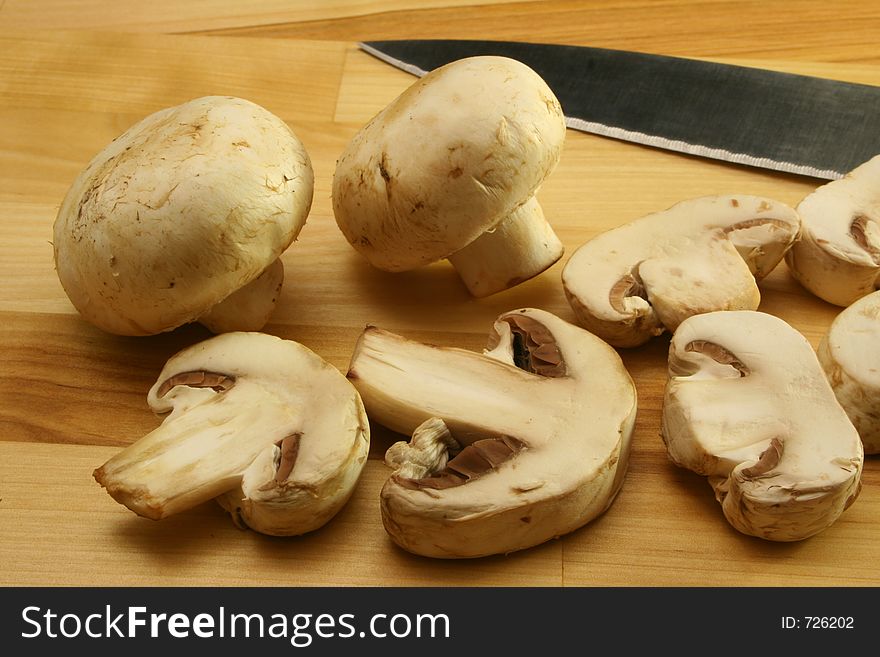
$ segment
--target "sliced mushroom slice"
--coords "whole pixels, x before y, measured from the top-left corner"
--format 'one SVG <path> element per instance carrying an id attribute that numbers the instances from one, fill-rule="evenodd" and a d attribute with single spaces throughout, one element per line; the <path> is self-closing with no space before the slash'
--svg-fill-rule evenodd
<path id="1" fill-rule="evenodd" d="M 865 453 L 870 454 L 880 453 L 880 290 L 863 297 L 841 312 L 835 319 L 818 347 L 818 356 L 838 400 L 861 436 Z"/>
<path id="2" fill-rule="evenodd" d="M 832 524 L 858 495 L 864 454 L 859 436 L 835 398 L 809 342 L 781 319 L 755 311 L 722 311 L 694 316 L 681 323 L 672 339 L 669 354 L 669 376 L 663 405 L 661 434 L 672 462 L 708 477 L 728 521 L 741 532 L 775 541 L 796 541 L 815 535 Z"/>
<path id="3" fill-rule="evenodd" d="M 94 476 L 115 500 L 142 516 L 159 520 L 216 497 L 237 523 L 271 535 L 297 535 L 319 528 L 337 513 L 349 497 L 365 463 L 369 444 L 369 426 L 359 394 L 337 369 L 300 344 L 261 333 L 228 332 L 185 349 L 169 359 L 147 398 L 156 413 L 170 413 L 159 427 L 120 452 L 95 471 Z"/>
<path id="4" fill-rule="evenodd" d="M 756 282 L 768 274 L 779 262 L 796 237 L 799 227 L 799 218 L 793 209 L 779 202 L 760 197 L 739 195 L 704 197 L 684 201 L 662 212 L 652 214 L 599 235 L 582 246 L 572 256 L 561 273 L 567 298 L 581 324 L 613 345 L 621 347 L 635 347 L 668 330 L 672 331 L 690 315 L 717 310 L 757 309 L 760 301 L 760 293 Z"/>
<path id="5" fill-rule="evenodd" d="M 524 309 L 501 315 L 495 323 L 489 350 L 483 354 L 460 349 L 428 346 L 373 327 L 366 329 L 355 348 L 348 376 L 360 392 L 372 420 L 401 433 L 414 435 L 409 445 L 397 444 L 389 450 L 385 461 L 397 469 L 380 492 L 383 523 L 394 541 L 409 552 L 432 557 L 462 558 L 509 552 L 533 546 L 579 528 L 609 508 L 623 482 L 637 405 L 635 388 L 617 353 L 599 338 L 542 310 Z"/>
<path id="6" fill-rule="evenodd" d="M 802 220 L 801 235 L 786 256 L 786 262 L 793 275 L 806 289 L 827 302 L 841 306 L 848 306 L 857 299 L 874 291 L 880 282 L 880 155 L 854 169 L 845 178 L 825 184 L 802 200 L 797 208 Z"/>

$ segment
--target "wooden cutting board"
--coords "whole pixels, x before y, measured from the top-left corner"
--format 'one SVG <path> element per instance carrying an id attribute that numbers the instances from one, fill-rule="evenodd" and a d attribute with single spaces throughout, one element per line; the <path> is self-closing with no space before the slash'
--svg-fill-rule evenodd
<path id="1" fill-rule="evenodd" d="M 108 336 L 79 319 L 53 272 L 51 232 L 55 214 L 68 185 L 93 154 L 130 125 L 155 110 L 207 94 L 237 95 L 261 104 L 290 123 L 310 153 L 316 173 L 315 201 L 305 229 L 284 257 L 287 281 L 267 332 L 302 342 L 344 371 L 361 328 L 370 323 L 437 344 L 481 349 L 494 317 L 515 307 L 536 306 L 574 321 L 559 282 L 564 260 L 536 279 L 485 300 L 470 298 L 446 262 L 398 276 L 375 271 L 349 247 L 333 221 L 329 193 L 335 160 L 356 130 L 414 80 L 370 57 L 350 43 L 215 37 L 19 32 L 0 35 L 0 439 L 0 585 L 418 585 L 653 586 L 880 585 L 880 462 L 867 458 L 861 496 L 834 526 L 808 541 L 781 545 L 739 534 L 727 524 L 706 480 L 670 464 L 658 433 L 668 337 L 621 354 L 639 389 L 639 410 L 631 462 L 622 492 L 608 512 L 575 534 L 511 555 L 458 562 L 423 559 L 398 550 L 383 533 L 377 495 L 388 473 L 380 458 L 396 436 L 374 425 L 371 458 L 351 502 L 328 526 L 307 536 L 282 540 L 236 529 L 213 502 L 162 522 L 143 520 L 115 502 L 92 480 L 92 471 L 114 453 L 159 424 L 146 405 L 146 393 L 169 355 L 209 335 L 195 326 L 152 338 Z M 708 161 L 569 131 L 562 162 L 538 195 L 568 254 L 599 232 L 690 197 L 724 193 L 760 194 L 794 205 L 820 181 Z M 839 310 L 804 293 L 781 264 L 762 284 L 762 309 L 786 319 L 815 345 Z M 773 63 L 776 68 L 880 85 L 880 67 Z"/>

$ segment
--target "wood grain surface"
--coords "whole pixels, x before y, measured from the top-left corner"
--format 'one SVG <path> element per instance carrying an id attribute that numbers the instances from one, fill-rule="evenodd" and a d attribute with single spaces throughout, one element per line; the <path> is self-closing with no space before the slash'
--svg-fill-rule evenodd
<path id="1" fill-rule="evenodd" d="M 316 172 L 315 202 L 304 231 L 284 256 L 286 283 L 277 309 L 265 331 L 301 342 L 344 371 L 361 328 L 370 323 L 428 342 L 480 350 L 495 316 L 514 307 L 537 306 L 574 321 L 561 289 L 560 271 L 575 247 L 602 231 L 692 196 L 726 193 L 760 194 L 794 205 L 820 181 L 685 156 L 569 131 L 561 164 L 539 192 L 541 203 L 567 249 L 564 259 L 539 277 L 489 299 L 471 299 L 447 262 L 396 276 L 376 271 L 351 249 L 334 223 L 329 196 L 335 160 L 358 128 L 414 80 L 356 49 L 355 41 L 390 36 L 444 36 L 517 38 L 639 49 L 880 84 L 880 11 L 872 3 L 592 2 L 326 2 L 128 2 L 7 0 L 0 7 L 0 469 L 0 585 L 258 585 L 877 586 L 880 582 L 880 461 L 867 458 L 861 496 L 832 528 L 807 541 L 779 545 L 739 534 L 726 523 L 705 479 L 671 465 L 658 435 L 668 336 L 621 354 L 638 387 L 639 409 L 630 466 L 622 491 L 608 513 L 571 535 L 520 553 L 457 563 L 410 556 L 393 545 L 382 529 L 377 494 L 388 473 L 381 456 L 396 436 L 374 425 L 370 459 L 350 504 L 326 527 L 303 538 L 278 539 L 236 529 L 213 502 L 159 523 L 142 519 L 116 503 L 91 479 L 94 467 L 159 424 L 146 405 L 146 392 L 170 354 L 210 335 L 195 325 L 151 338 L 109 336 L 81 320 L 67 299 L 52 268 L 53 219 L 70 182 L 93 155 L 128 126 L 152 111 L 206 94 L 237 95 L 259 103 L 288 122 L 308 149 Z M 786 319 L 816 345 L 839 310 L 802 291 L 782 264 L 762 284 L 762 309 Z"/>
<path id="2" fill-rule="evenodd" d="M 130 32 L 199 33 L 349 41 L 397 38 L 485 38 L 566 43 L 676 55 L 713 57 L 728 56 L 788 60 L 880 63 L 877 35 L 880 31 L 880 15 L 874 2 L 863 0 L 532 0 L 247 0 L 151 0 L 0 0 L 0 25 L 20 29 L 95 29 Z"/>

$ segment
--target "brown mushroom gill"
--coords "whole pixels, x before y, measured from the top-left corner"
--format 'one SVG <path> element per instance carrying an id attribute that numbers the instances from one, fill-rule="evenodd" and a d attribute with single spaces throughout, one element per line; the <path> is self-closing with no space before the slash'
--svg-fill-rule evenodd
<path id="1" fill-rule="evenodd" d="M 880 265 L 880 245 L 876 244 L 871 238 L 871 232 L 877 233 L 877 224 L 865 215 L 859 215 L 853 218 L 850 228 L 850 234 L 859 246 L 865 250 L 877 265 Z M 875 229 L 872 232 L 871 228 Z"/>
<path id="2" fill-rule="evenodd" d="M 647 292 L 638 274 L 638 265 L 636 265 L 631 272 L 621 277 L 612 287 L 609 293 L 609 302 L 612 308 L 618 312 L 623 313 L 627 312 L 624 303 L 624 299 L 630 297 L 639 297 L 650 303 Z"/>
<path id="3" fill-rule="evenodd" d="M 786 230 L 788 226 L 788 222 L 778 219 L 766 217 L 764 218 L 756 218 L 742 221 L 724 228 L 723 231 L 726 234 L 730 234 L 740 230 L 763 226 L 774 226 L 782 230 Z"/>
<path id="4" fill-rule="evenodd" d="M 493 470 L 516 455 L 525 448 L 524 442 L 509 436 L 502 436 L 497 438 L 489 438 L 476 441 L 463 449 L 453 459 L 449 460 L 445 468 L 426 477 L 418 479 L 410 479 L 403 477 L 395 477 L 401 486 L 411 489 L 446 489 L 464 484 Z"/>
<path id="5" fill-rule="evenodd" d="M 294 466 L 298 455 L 300 442 L 302 434 L 298 432 L 288 436 L 276 443 L 279 451 L 276 461 L 276 471 L 274 479 L 275 484 L 281 485 L 285 482 L 292 472 Z"/>
<path id="6" fill-rule="evenodd" d="M 522 315 L 512 315 L 503 319 L 511 326 L 513 341 L 514 364 L 519 368 L 537 375 L 552 378 L 563 377 L 566 373 L 565 363 L 554 338 L 544 325 L 533 319 Z"/>
<path id="7" fill-rule="evenodd" d="M 412 489 L 430 488 L 443 489 L 461 485 L 494 470 L 526 448 L 526 444 L 514 437 L 504 435 L 478 440 L 466 446 L 440 470 L 420 479 L 411 479 L 398 476 L 397 480 L 402 486 Z M 532 318 L 520 315 L 512 315 L 504 318 L 511 328 L 514 365 L 518 368 L 541 376 L 553 378 L 565 376 L 566 371 L 565 363 L 553 336 L 545 326 Z M 490 337 L 489 348 L 494 348 L 501 339 L 496 333 Z"/>
<path id="8" fill-rule="evenodd" d="M 750 467 L 743 469 L 741 474 L 745 477 L 751 479 L 757 478 L 766 474 L 773 470 L 778 464 L 782 456 L 783 450 L 783 442 L 777 437 L 773 437 L 767 449 L 762 452 L 757 462 Z"/>
<path id="9" fill-rule="evenodd" d="M 716 362 L 723 365 L 728 365 L 737 371 L 741 377 L 749 375 L 749 370 L 747 366 L 729 350 L 715 343 L 705 340 L 694 340 L 687 344 L 685 348 L 685 352 L 694 352 L 703 354 L 711 358 Z"/>
<path id="10" fill-rule="evenodd" d="M 197 388 L 211 388 L 219 393 L 231 389 L 235 382 L 235 378 L 233 376 L 211 371 L 200 370 L 198 371 L 188 371 L 173 375 L 164 381 L 159 387 L 156 395 L 161 398 L 167 394 L 172 388 L 181 385 Z"/>

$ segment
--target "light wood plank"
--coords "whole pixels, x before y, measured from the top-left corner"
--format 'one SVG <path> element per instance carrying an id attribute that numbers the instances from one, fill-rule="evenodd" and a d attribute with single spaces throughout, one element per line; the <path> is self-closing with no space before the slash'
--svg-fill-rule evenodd
<path id="1" fill-rule="evenodd" d="M 156 427 L 162 421 L 149 410 L 145 395 L 158 376 L 165 361 L 176 352 L 212 335 L 205 329 L 195 325 L 157 336 L 138 338 L 106 335 L 72 313 L 0 312 L 0 340 L 4 362 L 0 377 L 0 441 L 117 446 L 128 445 Z M 344 372 L 348 369 L 351 348 L 363 327 L 305 326 L 270 324 L 266 331 L 304 344 Z M 401 437 L 379 426 L 373 426 L 370 457 L 382 460 L 386 448 Z M 466 342 L 482 345 L 485 336 L 464 336 Z M 416 332 L 413 339 L 429 339 L 433 334 Z M 447 337 L 449 344 L 457 342 L 453 337 Z"/>
<path id="2" fill-rule="evenodd" d="M 0 32 L 0 107 L 36 110 L 57 110 L 146 115 L 163 107 L 204 95 L 239 95 L 264 106 L 271 111 L 305 120 L 323 120 L 333 112 L 346 45 L 332 42 L 302 43 L 268 39 L 257 47 L 254 42 L 228 38 L 217 41 L 209 37 L 176 38 L 172 36 L 148 34 L 140 35 L 93 32 L 41 31 L 21 36 L 21 32 Z"/>
<path id="3" fill-rule="evenodd" d="M 502 2 L 509 4 L 518 0 L 316 0 L 189 0 L 154 0 L 150 2 L 135 0 L 6 0 L 0 6 L 0 28 L 5 26 L 23 29 L 102 29 L 115 31 L 172 33 L 208 30 L 234 29 L 242 26 L 271 28 L 278 24 L 332 21 L 372 15 L 386 16 L 391 13 L 437 8 L 478 7 Z"/>
<path id="4" fill-rule="evenodd" d="M 687 56 L 753 58 L 837 62 L 880 62 L 876 44 L 880 38 L 880 16 L 873 2 L 850 0 L 831 3 L 820 0 L 650 0 L 553 0 L 549 1 L 487 0 L 332 0 L 317 2 L 306 0 L 257 0 L 245 3 L 229 0 L 200 0 L 196 2 L 120 0 L 6 0 L 0 7 L 0 29 L 90 29 L 157 33 L 190 32 L 347 41 L 399 38 L 461 38 L 545 41 Z"/>
<path id="5" fill-rule="evenodd" d="M 862 496 L 832 529 L 795 546 L 777 546 L 739 535 L 726 524 L 705 480 L 671 466 L 658 436 L 668 337 L 620 354 L 639 388 L 639 412 L 630 467 L 622 493 L 606 515 L 574 534 L 522 554 L 467 562 L 437 562 L 404 555 L 386 539 L 378 515 L 377 494 L 387 472 L 379 459 L 396 436 L 375 426 L 369 464 L 350 506 L 324 530 L 302 539 L 270 539 L 234 529 L 220 511 L 210 504 L 159 524 L 143 521 L 112 501 L 91 479 L 91 471 L 116 450 L 158 425 L 145 403 L 146 391 L 170 354 L 209 335 L 195 326 L 148 338 L 111 337 L 83 322 L 67 300 L 52 268 L 51 226 L 68 184 L 99 148 L 146 113 L 207 91 L 244 96 L 263 103 L 293 125 L 311 154 L 316 174 L 315 202 L 304 231 L 283 258 L 288 278 L 267 332 L 302 342 L 344 372 L 361 328 L 370 322 L 436 344 L 481 350 L 494 317 L 514 307 L 539 306 L 573 321 L 558 278 L 563 265 L 576 247 L 597 233 L 691 196 L 749 192 L 796 204 L 818 181 L 704 160 L 569 131 L 562 161 L 538 195 L 567 249 L 565 259 L 536 279 L 487 299 L 471 299 L 446 262 L 397 276 L 372 270 L 345 242 L 333 219 L 330 193 L 335 160 L 359 126 L 412 82 L 412 78 L 357 50 L 354 45 L 261 39 L 42 33 L 4 36 L 0 62 L 0 264 L 0 468 L 0 557 L 4 563 L 0 584 L 297 584 L 704 585 L 880 585 L 880 521 L 876 519 L 880 473 L 877 458 L 867 460 Z M 804 293 L 782 265 L 762 283 L 762 309 L 788 320 L 815 345 L 839 310 Z M 880 68 L 852 64 L 822 65 L 766 60 L 730 60 L 880 84 Z M 277 70 L 296 84 L 278 84 Z"/>
<path id="6" fill-rule="evenodd" d="M 857 0 L 844 0 L 831 3 L 820 0 L 611 0 L 558 0 L 481 6 L 477 4 L 367 13 L 344 18 L 229 28 L 215 33 L 307 39 L 334 39 L 346 41 L 407 38 L 457 38 L 536 41 L 582 45 L 686 56 L 751 58 L 839 62 L 880 62 L 880 54 L 876 47 L 880 33 L 880 16 L 874 3 Z"/>

